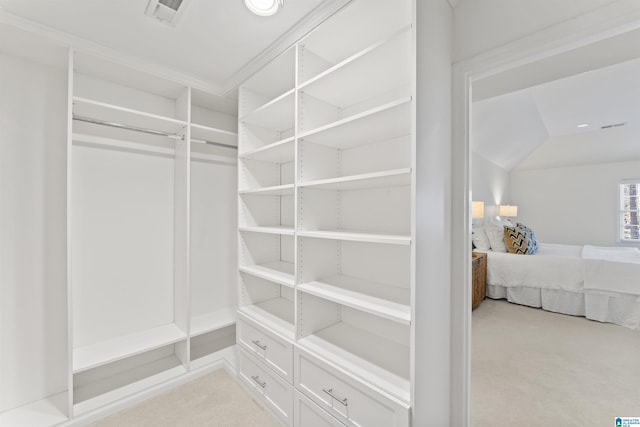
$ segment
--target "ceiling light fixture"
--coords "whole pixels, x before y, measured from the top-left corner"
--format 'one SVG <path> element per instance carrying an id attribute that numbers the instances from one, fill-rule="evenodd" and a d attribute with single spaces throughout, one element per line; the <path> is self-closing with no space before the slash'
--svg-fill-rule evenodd
<path id="1" fill-rule="evenodd" d="M 584 124 L 580 124 L 576 127 L 580 128 L 584 128 L 589 126 L 589 124 L 583 123 Z"/>
<path id="2" fill-rule="evenodd" d="M 245 4 L 250 11 L 260 16 L 270 16 L 276 13 L 278 9 L 283 7 L 284 0 L 245 0 Z"/>

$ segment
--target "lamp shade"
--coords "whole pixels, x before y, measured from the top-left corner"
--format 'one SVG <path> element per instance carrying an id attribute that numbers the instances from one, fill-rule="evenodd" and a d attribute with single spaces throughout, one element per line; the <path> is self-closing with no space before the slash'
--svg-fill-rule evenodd
<path id="1" fill-rule="evenodd" d="M 518 206 L 514 205 L 500 205 L 499 208 L 499 216 L 512 217 L 516 217 L 517 215 Z"/>
<path id="2" fill-rule="evenodd" d="M 484 218 L 484 202 L 482 201 L 473 201 L 472 204 L 472 218 L 475 219 Z"/>

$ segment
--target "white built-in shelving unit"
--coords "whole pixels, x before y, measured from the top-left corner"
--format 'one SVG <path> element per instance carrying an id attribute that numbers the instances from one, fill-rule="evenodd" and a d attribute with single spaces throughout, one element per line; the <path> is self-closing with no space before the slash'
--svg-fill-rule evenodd
<path id="1" fill-rule="evenodd" d="M 239 374 L 246 384 L 285 425 L 303 425 L 301 411 L 326 420 L 322 425 L 408 426 L 411 382 L 410 361 L 411 340 L 414 178 L 414 31 L 411 2 L 354 1 L 241 85 L 239 97 L 239 190 L 238 194 L 240 297 L 238 340 L 240 347 Z M 287 389 L 278 384 L 282 378 L 288 382 Z M 286 350 L 288 356 L 273 356 Z"/>

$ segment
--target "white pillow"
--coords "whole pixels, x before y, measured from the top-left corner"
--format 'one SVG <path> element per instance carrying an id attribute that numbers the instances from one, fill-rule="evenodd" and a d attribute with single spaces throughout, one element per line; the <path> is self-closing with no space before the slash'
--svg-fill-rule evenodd
<path id="1" fill-rule="evenodd" d="M 495 252 L 508 252 L 504 243 L 504 225 L 513 226 L 509 220 L 498 220 L 491 218 L 485 222 L 485 232 L 491 245 L 491 249 Z"/>
<path id="2" fill-rule="evenodd" d="M 487 251 L 491 249 L 490 242 L 483 226 L 472 226 L 472 241 L 474 245 L 476 250 L 483 251 Z"/>

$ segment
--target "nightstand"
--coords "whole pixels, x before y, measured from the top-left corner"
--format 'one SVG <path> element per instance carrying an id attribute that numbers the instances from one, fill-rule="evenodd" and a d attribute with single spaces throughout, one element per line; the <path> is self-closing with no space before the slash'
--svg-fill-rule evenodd
<path id="1" fill-rule="evenodd" d="M 486 295 L 486 281 L 487 261 L 487 257 L 486 253 L 474 252 L 472 254 L 472 309 L 475 309 L 482 301 Z"/>

